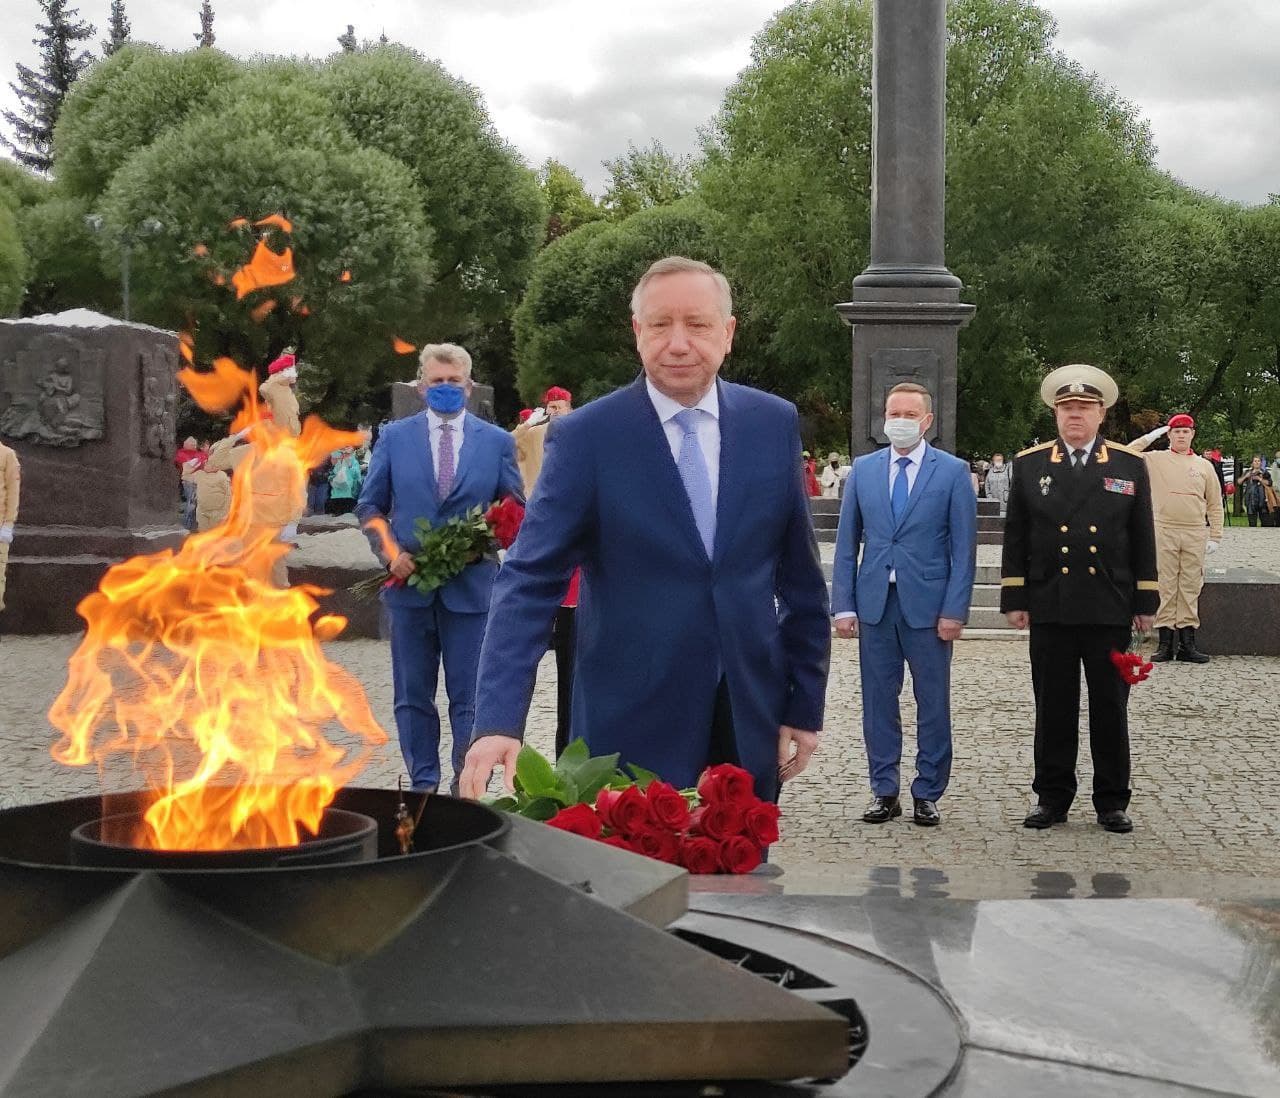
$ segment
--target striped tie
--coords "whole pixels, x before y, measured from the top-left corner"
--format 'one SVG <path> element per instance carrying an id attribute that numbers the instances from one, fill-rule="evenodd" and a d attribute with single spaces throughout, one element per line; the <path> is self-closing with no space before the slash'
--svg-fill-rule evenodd
<path id="1" fill-rule="evenodd" d="M 448 495 L 454 482 L 456 471 L 456 462 L 453 437 L 453 425 L 447 421 L 441 424 L 441 434 L 439 450 L 438 475 L 438 497 L 442 502 Z"/>

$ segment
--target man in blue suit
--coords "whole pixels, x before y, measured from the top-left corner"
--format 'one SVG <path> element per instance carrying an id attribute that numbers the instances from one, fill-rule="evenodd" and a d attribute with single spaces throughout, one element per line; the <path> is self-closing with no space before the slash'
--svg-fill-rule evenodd
<path id="1" fill-rule="evenodd" d="M 976 498 L 967 464 L 923 441 L 933 420 L 931 396 L 923 386 L 907 382 L 893 387 L 886 400 L 885 429 L 892 446 L 857 460 L 845 488 L 838 529 L 832 588 L 833 616 L 838 637 L 858 637 L 863 706 L 863 730 L 874 798 L 862 818 L 868 823 L 882 823 L 902 815 L 899 792 L 902 734 L 899 700 L 906 665 L 910 667 L 918 712 L 916 778 L 912 785 L 915 824 L 934 827 L 942 820 L 936 806 L 949 781 L 951 764 L 950 667 L 953 642 L 960 637 L 968 617 L 976 563 Z"/>
<path id="2" fill-rule="evenodd" d="M 498 578 L 480 662 L 476 727 L 462 782 L 463 795 L 479 797 L 499 764 L 510 786 L 535 677 L 554 614 L 575 566 L 582 567 L 571 726 L 595 754 L 620 752 L 624 761 L 647 767 L 678 787 L 691 786 L 709 763 L 734 762 L 753 774 L 760 797 L 776 797 L 780 782 L 805 769 L 822 726 L 830 643 L 827 595 L 798 459 L 801 449 L 796 408 L 782 399 L 717 379 L 735 329 L 728 284 L 718 271 L 692 260 L 671 256 L 652 265 L 632 293 L 633 330 L 645 372 L 635 383 L 554 421 L 547 438 L 543 470 L 531 498 L 523 529 Z"/>
<path id="3" fill-rule="evenodd" d="M 391 575 L 405 581 L 414 571 L 413 553 L 417 550 L 416 519 L 424 518 L 434 526 L 507 496 L 524 497 L 512 438 L 507 432 L 464 411 L 472 388 L 470 355 L 462 348 L 449 343 L 423 347 L 418 381 L 428 408 L 419 414 L 386 425 L 380 433 L 356 507 L 357 516 Z M 451 731 L 454 793 L 470 739 L 474 716 L 476 671 L 497 564 L 481 560 L 438 589 L 425 595 L 408 585 L 385 589 L 381 596 L 390 621 L 395 718 L 401 747 L 413 790 L 434 790 L 440 781 L 440 722 L 435 701 L 440 662 L 443 658 Z"/>

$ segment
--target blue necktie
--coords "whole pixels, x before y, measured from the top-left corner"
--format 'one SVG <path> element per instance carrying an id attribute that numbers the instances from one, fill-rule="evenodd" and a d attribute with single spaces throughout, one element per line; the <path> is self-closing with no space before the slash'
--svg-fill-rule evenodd
<path id="1" fill-rule="evenodd" d="M 896 459 L 900 470 L 894 481 L 891 496 L 891 508 L 895 524 L 899 522 L 908 502 L 909 490 L 907 470 L 911 462 L 910 457 L 903 456 Z"/>
<path id="2" fill-rule="evenodd" d="M 705 459 L 697 434 L 699 418 L 703 413 L 698 409 L 685 409 L 672 417 L 683 432 L 677 464 L 708 559 L 713 555 L 716 522 L 711 483 Z"/>

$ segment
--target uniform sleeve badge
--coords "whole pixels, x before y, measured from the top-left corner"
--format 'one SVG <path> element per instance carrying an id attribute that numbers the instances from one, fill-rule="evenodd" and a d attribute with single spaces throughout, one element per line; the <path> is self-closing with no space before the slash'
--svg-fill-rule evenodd
<path id="1" fill-rule="evenodd" d="M 1047 496 L 1050 490 L 1052 483 L 1052 476 L 1046 475 L 1040 478 L 1039 483 L 1040 489 L 1042 496 Z"/>
<path id="2" fill-rule="evenodd" d="M 1131 496 L 1135 495 L 1136 490 L 1136 486 L 1134 481 L 1115 478 L 1104 478 L 1104 489 L 1109 492 Z"/>

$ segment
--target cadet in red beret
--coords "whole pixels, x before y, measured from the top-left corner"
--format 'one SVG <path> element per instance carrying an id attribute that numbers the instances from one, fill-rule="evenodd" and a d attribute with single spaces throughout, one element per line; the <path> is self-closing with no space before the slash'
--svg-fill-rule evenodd
<path id="1" fill-rule="evenodd" d="M 1142 452 L 1150 475 L 1157 545 L 1160 603 L 1155 622 L 1161 640 L 1153 662 L 1181 661 L 1206 664 L 1211 657 L 1198 650 L 1195 633 L 1199 625 L 1198 600 L 1203 586 L 1205 557 L 1218 549 L 1223 535 L 1222 488 L 1212 463 L 1191 451 L 1196 422 L 1189 414 L 1175 414 L 1167 424 L 1133 441 L 1132 449 Z M 1169 435 L 1170 449 L 1149 452 L 1146 448 L 1165 434 Z"/>

